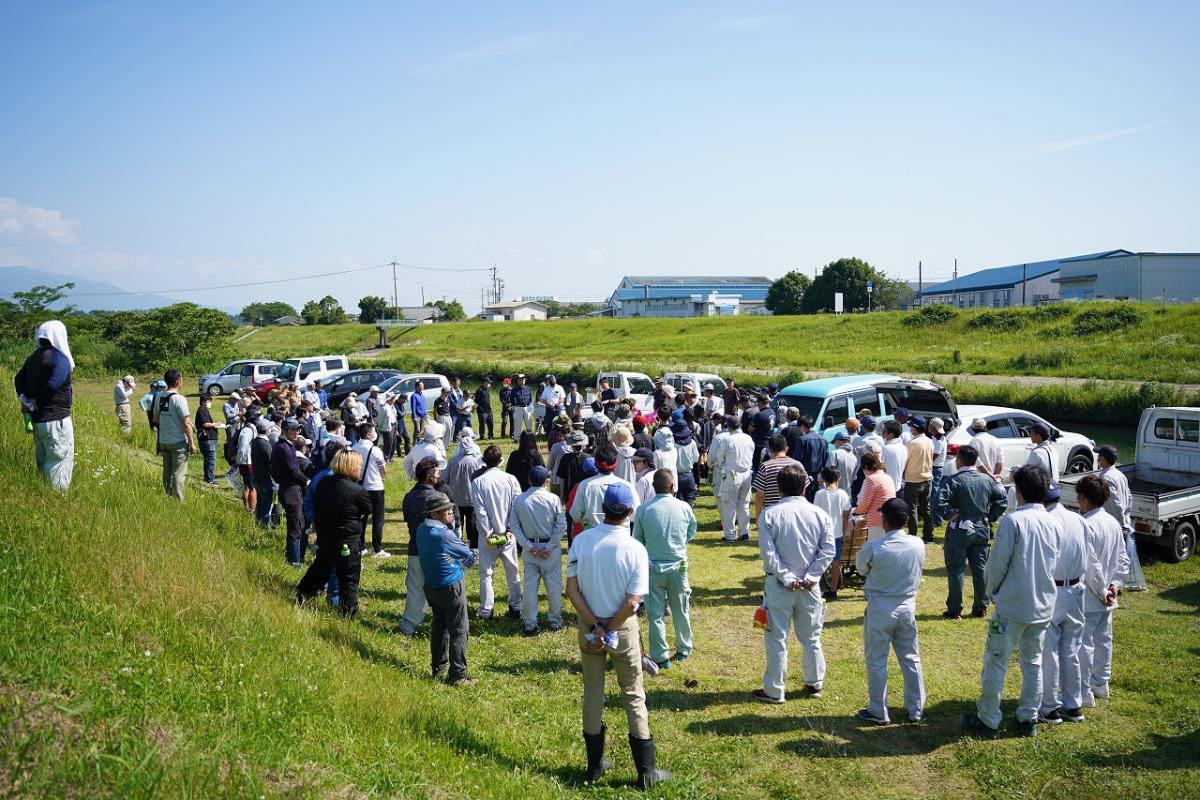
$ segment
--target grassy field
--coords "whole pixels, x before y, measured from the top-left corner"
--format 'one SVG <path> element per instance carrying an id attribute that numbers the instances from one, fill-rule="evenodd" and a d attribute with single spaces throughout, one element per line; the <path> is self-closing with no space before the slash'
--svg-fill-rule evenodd
<path id="1" fill-rule="evenodd" d="M 1058 305 L 1051 314 L 1042 309 L 964 310 L 948 321 L 911 325 L 912 312 L 890 312 L 867 315 L 672 319 L 596 319 L 514 323 L 468 322 L 423 326 L 395 333 L 385 360 L 411 365 L 452 361 L 501 367 L 515 363 L 562 370 L 578 365 L 583 373 L 620 366 L 653 374 L 669 369 L 689 368 L 754 375 L 798 375 L 807 371 L 888 372 L 911 375 L 945 374 L 1038 375 L 1200 384 L 1200 305 L 1167 306 L 1131 305 L 1133 321 L 1119 324 L 1100 319 L 1101 332 L 1094 332 L 1089 310 L 1109 310 L 1114 304 Z M 369 325 L 345 325 L 314 328 L 267 328 L 238 342 L 244 355 L 294 356 L 311 352 L 351 352 L 374 345 L 377 332 Z"/>
<path id="2" fill-rule="evenodd" d="M 282 563 L 282 533 L 258 533 L 226 492 L 191 486 L 184 507 L 163 498 L 144 423 L 132 444 L 121 440 L 107 405 L 108 384 L 83 385 L 76 413 L 78 461 L 72 493 L 61 499 L 33 477 L 31 450 L 12 403 L 0 409 L 0 461 L 7 524 L 0 548 L 0 795 L 27 797 L 558 798 L 631 796 L 632 771 L 616 692 L 609 695 L 610 752 L 617 765 L 603 786 L 583 790 L 578 659 L 570 630 L 525 640 L 514 622 L 473 623 L 469 657 L 478 685 L 457 691 L 429 681 L 427 630 L 411 641 L 393 633 L 404 601 L 404 558 L 365 561 L 361 618 L 340 620 L 321 603 L 300 611 L 290 601 L 298 575 Z M 651 723 L 663 765 L 677 777 L 650 794 L 666 798 L 796 798 L 835 793 L 876 798 L 1195 797 L 1200 786 L 1200 711 L 1196 667 L 1200 646 L 1200 560 L 1173 566 L 1144 553 L 1151 593 L 1126 597 L 1117 621 L 1114 694 L 1081 725 L 1045 730 L 1037 739 L 983 743 L 958 738 L 958 715 L 974 707 L 985 623 L 941 621 L 945 584 L 940 548 L 932 547 L 918 604 L 930 716 L 920 727 L 862 728 L 851 716 L 866 701 L 860 625 L 864 603 L 856 590 L 828 606 L 824 643 L 830 669 L 823 698 L 766 708 L 748 700 L 764 664 L 761 636 L 749 623 L 763 582 L 755 546 L 720 545 L 713 500 L 704 489 L 697 509 L 703 530 L 691 550 L 697 652 L 685 666 L 646 682 Z M 406 537 L 398 512 L 406 481 L 394 472 L 388 478 L 386 546 L 401 555 Z M 892 713 L 899 718 L 899 680 L 893 666 Z M 793 645 L 791 686 L 798 686 L 799 655 Z M 477 576 L 469 576 L 469 593 L 476 602 Z"/>

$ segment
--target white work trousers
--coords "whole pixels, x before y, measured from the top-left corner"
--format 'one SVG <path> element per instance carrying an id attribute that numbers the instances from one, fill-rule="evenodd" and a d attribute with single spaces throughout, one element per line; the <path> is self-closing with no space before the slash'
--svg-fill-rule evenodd
<path id="1" fill-rule="evenodd" d="M 1011 654 L 1017 649 L 1021 674 L 1021 687 L 1016 715 L 1018 722 L 1035 722 L 1042 693 L 1042 677 L 1041 666 L 1044 637 L 1049 621 L 1037 623 L 1022 623 L 1008 620 L 996 611 L 990 620 L 983 661 L 981 696 L 977 704 L 977 712 L 980 720 L 993 729 L 998 728 L 1002 720 L 1001 699 Z"/>
<path id="2" fill-rule="evenodd" d="M 824 610 L 818 587 L 808 590 L 787 591 L 774 576 L 766 576 L 764 602 L 767 614 L 767 627 L 763 634 L 767 665 L 763 681 L 764 691 L 771 696 L 786 699 L 786 681 L 788 666 L 788 632 L 793 629 L 803 651 L 803 678 L 806 685 L 821 688 L 826 666 L 820 639 L 823 623 Z"/>
<path id="3" fill-rule="evenodd" d="M 1043 656 L 1043 687 L 1041 711 L 1045 713 L 1060 708 L 1079 709 L 1082 704 L 1082 673 L 1080 665 L 1080 649 L 1083 638 L 1085 623 L 1083 608 L 1083 583 L 1072 586 L 1057 587 L 1054 614 L 1045 636 Z"/>
<path id="4" fill-rule="evenodd" d="M 513 411 L 513 428 L 512 437 L 514 441 L 519 440 L 520 434 L 526 431 L 531 433 L 535 433 L 535 429 L 534 420 L 531 407 L 518 406 L 514 406 Z"/>
<path id="5" fill-rule="evenodd" d="M 496 549 L 487 544 L 486 537 L 481 535 L 479 545 L 480 595 L 480 613 L 485 614 L 493 611 L 495 597 L 493 583 L 493 574 L 496 562 L 501 561 L 505 572 L 508 592 L 508 605 L 510 609 L 521 609 L 521 593 L 520 574 L 516 556 L 516 546 L 513 540 Z"/>
<path id="6" fill-rule="evenodd" d="M 918 641 L 915 611 L 915 598 L 901 599 L 868 599 L 864 622 L 864 648 L 869 696 L 868 712 L 878 718 L 888 720 L 887 689 L 889 649 L 895 651 L 903 679 L 905 708 L 910 718 L 919 719 L 922 715 L 926 697 Z"/>
<path id="7" fill-rule="evenodd" d="M 720 490 L 717 499 L 725 540 L 732 541 L 739 536 L 748 536 L 750 521 L 749 501 L 752 484 L 752 472 L 727 472 L 722 476 Z"/>
<path id="8" fill-rule="evenodd" d="M 536 627 L 538 618 L 538 597 L 539 583 L 544 584 L 548 602 L 548 622 L 553 626 L 562 626 L 562 555 L 561 546 L 551 547 L 547 558 L 534 557 L 527 548 L 522 555 L 523 568 L 521 610 L 524 627 L 528 629 Z"/>
<path id="9" fill-rule="evenodd" d="M 443 433 L 442 440 L 445 449 L 449 452 L 454 439 L 454 425 L 452 417 L 448 415 L 438 416 L 436 421 L 443 426 Z"/>
<path id="10" fill-rule="evenodd" d="M 61 420 L 47 422 L 33 423 L 33 437 L 35 445 L 35 459 L 37 467 L 47 481 L 59 492 L 66 492 L 71 485 L 75 456 L 73 421 L 69 415 Z"/>
<path id="11" fill-rule="evenodd" d="M 1112 653 L 1112 608 L 1086 613 L 1084 630 L 1079 656 L 1084 697 L 1092 697 L 1095 690 L 1099 689 L 1105 696 L 1108 692 L 1111 675 Z"/>
<path id="12" fill-rule="evenodd" d="M 404 612 L 398 624 L 399 629 L 406 635 L 412 635 L 424 620 L 426 613 L 426 597 L 424 589 L 424 575 L 418 556 L 411 555 L 407 557 L 406 594 L 406 599 Z"/>

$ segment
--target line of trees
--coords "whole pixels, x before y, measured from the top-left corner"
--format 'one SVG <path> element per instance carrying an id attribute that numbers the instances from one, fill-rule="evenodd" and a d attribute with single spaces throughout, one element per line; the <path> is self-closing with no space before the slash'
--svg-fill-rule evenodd
<path id="1" fill-rule="evenodd" d="M 805 314 L 833 311 L 836 293 L 842 293 L 845 310 L 861 310 L 870 307 L 877 310 L 898 309 L 911 304 L 914 298 L 914 291 L 905 281 L 891 278 L 867 262 L 857 258 L 842 258 L 827 264 L 814 279 L 799 271 L 792 271 L 773 282 L 768 291 L 764 305 L 773 313 L 779 315 Z M 873 292 L 868 292 L 868 281 L 873 284 Z"/>

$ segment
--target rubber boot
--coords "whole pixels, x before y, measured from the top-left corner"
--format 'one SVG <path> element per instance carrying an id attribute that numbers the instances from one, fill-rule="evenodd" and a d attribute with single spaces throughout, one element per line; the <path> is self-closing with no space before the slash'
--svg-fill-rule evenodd
<path id="1" fill-rule="evenodd" d="M 656 751 L 653 738 L 638 739 L 630 734 L 629 739 L 632 755 L 637 771 L 636 789 L 645 790 L 670 779 L 672 773 L 656 768 Z"/>
<path id="2" fill-rule="evenodd" d="M 597 734 L 583 734 L 587 753 L 588 765 L 584 780 L 585 783 L 589 784 L 599 781 L 608 769 L 612 768 L 612 762 L 604 758 L 606 731 L 606 726 L 602 724 L 601 731 Z"/>

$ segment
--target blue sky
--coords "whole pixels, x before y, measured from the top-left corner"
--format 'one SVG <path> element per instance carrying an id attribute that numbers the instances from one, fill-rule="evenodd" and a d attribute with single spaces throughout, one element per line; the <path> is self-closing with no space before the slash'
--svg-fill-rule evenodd
<path id="1" fill-rule="evenodd" d="M 448 268 L 499 267 L 508 295 L 554 294 L 567 299 L 602 298 L 624 274 L 779 274 L 856 254 L 894 275 L 948 277 L 956 257 L 962 271 L 1115 248 L 1165 251 L 1198 249 L 1200 105 L 1200 3 L 1160 2 L 774 4 L 770 3 L 292 3 L 0 2 L 0 221 L 0 265 L 20 264 L 114 282 L 128 289 L 172 289 L 310 274 L 389 261 Z M 363 294 L 391 294 L 389 270 L 266 287 L 187 294 L 193 300 L 227 307 L 274 298 L 296 303 L 331 292 L 352 309 Z M 455 295 L 477 311 L 484 274 L 401 271 L 401 302 Z"/>

